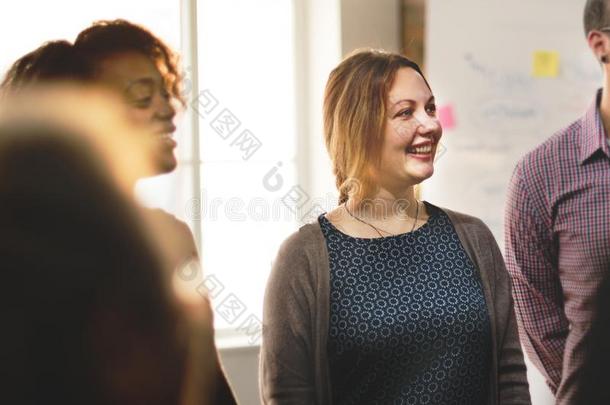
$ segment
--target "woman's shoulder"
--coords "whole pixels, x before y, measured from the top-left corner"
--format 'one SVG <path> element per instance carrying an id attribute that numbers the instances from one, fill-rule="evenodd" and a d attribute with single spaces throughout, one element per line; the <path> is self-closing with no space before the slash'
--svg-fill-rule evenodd
<path id="1" fill-rule="evenodd" d="M 151 230 L 168 250 L 166 254 L 170 256 L 172 263 L 178 265 L 184 262 L 192 259 L 198 257 L 198 253 L 195 241 L 192 233 L 188 225 L 173 215 L 163 210 L 155 208 L 144 208 L 142 212 L 151 228 Z"/>
<path id="2" fill-rule="evenodd" d="M 316 220 L 305 224 L 288 236 L 282 243 L 280 247 L 280 254 L 291 256 L 301 255 L 312 249 L 317 250 L 324 242 L 324 237 L 318 220 Z"/>
<path id="3" fill-rule="evenodd" d="M 187 224 L 179 219 L 174 215 L 162 209 L 158 208 L 152 208 L 144 207 L 142 211 L 152 219 L 163 222 L 168 225 L 173 226 L 179 228 L 183 230 L 188 228 Z"/>
<path id="4" fill-rule="evenodd" d="M 306 290 L 313 294 L 314 287 L 317 283 L 318 273 L 323 265 L 324 240 L 320 226 L 316 221 L 302 226 L 291 234 L 283 241 L 275 258 L 267 284 L 267 292 L 274 294 L 282 294 L 288 288 L 297 288 L 305 294 Z"/>
<path id="5" fill-rule="evenodd" d="M 488 226 L 479 218 L 475 216 L 457 211 L 444 207 L 435 206 L 430 204 L 447 215 L 458 232 L 464 233 L 470 235 L 488 238 L 489 236 L 493 237 L 492 233 Z"/>
<path id="6" fill-rule="evenodd" d="M 490 228 L 478 217 L 443 207 L 435 207 L 444 213 L 449 219 L 462 243 L 469 253 L 478 256 L 487 253 L 491 253 L 498 255 L 499 248 L 496 240 Z"/>
<path id="7" fill-rule="evenodd" d="M 163 227 L 176 236 L 185 241 L 192 242 L 193 240 L 192 232 L 187 224 L 179 219 L 175 216 L 161 209 L 155 208 L 144 208 L 143 212 L 148 218 L 152 222 L 159 227 Z"/>
<path id="8" fill-rule="evenodd" d="M 448 216 L 454 227 L 464 247 L 469 254 L 471 258 L 476 258 L 482 269 L 500 269 L 505 273 L 503 257 L 497 242 L 490 228 L 478 217 L 444 208 L 439 208 Z"/>

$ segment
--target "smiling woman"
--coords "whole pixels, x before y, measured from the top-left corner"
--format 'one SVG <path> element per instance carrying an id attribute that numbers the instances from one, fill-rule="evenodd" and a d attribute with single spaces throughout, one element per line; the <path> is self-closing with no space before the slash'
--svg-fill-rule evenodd
<path id="1" fill-rule="evenodd" d="M 410 116 L 414 113 L 415 101 L 402 98 L 401 88 L 412 88 L 412 84 L 419 85 L 418 90 L 424 99 L 419 101 L 427 112 L 434 107 L 430 88 L 417 64 L 398 55 L 368 52 L 357 52 L 334 70 L 330 75 L 326 90 L 324 109 L 325 140 L 327 148 L 335 163 L 334 167 L 337 185 L 341 194 L 340 203 L 345 202 L 350 196 L 360 200 L 372 193 L 375 187 L 375 179 L 370 170 L 377 165 L 389 162 L 381 156 L 391 152 L 383 148 L 385 133 L 394 132 L 388 140 L 402 142 L 401 158 L 404 158 L 404 141 L 412 142 L 413 124 L 417 119 Z M 355 86 L 349 84 L 363 81 L 369 83 L 374 79 L 379 80 L 379 86 Z M 433 139 L 436 145 L 440 136 L 441 130 L 437 121 Z M 395 77 L 398 84 L 392 93 L 386 83 L 393 82 Z M 434 117 L 434 110 L 429 113 Z M 387 120 L 389 114 L 393 119 Z"/>
<path id="2" fill-rule="evenodd" d="M 163 0 L 107 0 L 96 2 L 88 2 L 86 7 L 75 7 L 75 0 L 58 0 L 51 2 L 25 0 L 11 3 L 7 12 L 0 13 L 0 33 L 11 40 L 4 44 L 0 58 L 0 74 L 3 74 L 18 57 L 50 40 L 63 38 L 65 43 L 72 42 L 83 28 L 91 25 L 94 21 L 115 19 L 119 17 L 146 27 L 173 49 L 180 50 L 182 45 L 181 30 L 181 13 L 180 2 Z M 145 182 L 145 200 L 149 206 L 161 207 L 182 219 L 186 219 L 182 209 L 191 196 L 192 188 L 187 181 L 191 168 L 189 163 L 184 163 L 188 158 L 190 151 L 186 141 L 192 136 L 177 125 L 178 129 L 172 137 L 179 144 L 172 152 L 178 159 L 180 169 L 170 176 L 151 178 Z M 70 58 L 61 58 L 66 62 Z"/>
<path id="3" fill-rule="evenodd" d="M 12 97 L 32 86 L 57 82 L 78 82 L 88 85 L 100 85 L 120 96 L 121 105 L 130 120 L 139 130 L 141 145 L 140 152 L 150 158 L 153 163 L 151 172 L 141 174 L 141 178 L 171 172 L 177 164 L 174 154 L 176 143 L 171 137 L 175 129 L 173 121 L 176 112 L 174 106 L 175 100 L 181 100 L 179 90 L 180 82 L 177 76 L 171 73 L 177 71 L 176 58 L 170 48 L 146 29 L 124 20 L 101 21 L 83 31 L 78 37 L 75 46 L 66 41 L 49 42 L 18 59 L 8 71 L 2 85 L 2 91 L 8 97 Z M 197 248 L 188 227 L 170 215 L 159 210 L 155 216 L 173 224 L 183 236 L 179 241 L 173 241 L 175 247 L 173 267 L 178 268 L 198 258 Z"/>
<path id="4" fill-rule="evenodd" d="M 76 51 L 82 53 L 90 62 L 93 67 L 96 79 L 113 87 L 123 94 L 129 106 L 129 114 L 134 123 L 147 128 L 155 135 L 157 168 L 160 174 L 170 172 L 176 168 L 177 162 L 173 152 L 177 144 L 172 138 L 175 127 L 173 121 L 176 111 L 173 103 L 182 101 L 178 71 L 177 57 L 167 45 L 143 27 L 121 20 L 99 22 L 80 33 L 74 44 Z"/>
<path id="5" fill-rule="evenodd" d="M 395 403 L 472 404 L 530 404 L 528 388 L 510 295 L 510 284 L 499 249 L 489 229 L 478 219 L 417 200 L 413 187 L 433 175 L 434 157 L 442 132 L 436 113 L 432 91 L 417 64 L 400 55 L 376 50 L 361 50 L 350 55 L 330 73 L 324 100 L 325 139 L 341 194 L 339 206 L 291 235 L 282 245 L 267 285 L 261 352 L 261 389 L 264 404 L 287 402 L 325 404 Z"/>

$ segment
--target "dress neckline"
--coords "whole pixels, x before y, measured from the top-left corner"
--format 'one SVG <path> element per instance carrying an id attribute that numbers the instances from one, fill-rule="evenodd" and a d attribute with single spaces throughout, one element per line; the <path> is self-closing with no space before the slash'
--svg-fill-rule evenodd
<path id="1" fill-rule="evenodd" d="M 319 217 L 320 224 L 324 223 L 332 230 L 345 238 L 360 241 L 384 241 L 398 239 L 412 236 L 425 231 L 429 226 L 430 222 L 438 215 L 438 209 L 434 206 L 426 201 L 422 201 L 426 208 L 428 213 L 428 218 L 425 223 L 411 232 L 411 231 L 398 234 L 381 237 L 372 237 L 370 238 L 353 236 L 346 233 L 337 228 L 326 216 L 326 212 L 322 213 Z"/>

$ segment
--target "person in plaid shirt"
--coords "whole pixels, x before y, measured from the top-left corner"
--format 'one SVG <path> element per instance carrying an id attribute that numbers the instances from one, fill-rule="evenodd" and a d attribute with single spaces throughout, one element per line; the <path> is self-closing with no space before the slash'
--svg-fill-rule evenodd
<path id="1" fill-rule="evenodd" d="M 604 75 L 604 86 L 598 92 L 593 103 L 584 116 L 556 134 L 521 159 L 513 174 L 508 194 L 505 223 L 506 262 L 512 279 L 515 308 L 522 342 L 529 357 L 544 375 L 559 404 L 572 404 L 577 390 L 584 356 L 583 339 L 589 328 L 593 313 L 593 303 L 598 286 L 610 269 L 610 154 L 608 130 L 610 122 L 610 0 L 588 0 L 585 7 L 584 22 L 588 43 L 595 57 L 600 61 Z"/>

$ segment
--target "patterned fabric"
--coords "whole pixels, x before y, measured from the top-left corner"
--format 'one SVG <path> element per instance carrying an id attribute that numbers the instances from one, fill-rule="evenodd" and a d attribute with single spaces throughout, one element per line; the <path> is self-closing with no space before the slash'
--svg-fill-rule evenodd
<path id="1" fill-rule="evenodd" d="M 569 404 L 575 390 L 575 377 L 582 363 L 583 353 L 582 340 L 591 319 L 592 301 L 599 284 L 610 268 L 610 150 L 599 114 L 600 91 L 586 115 L 552 137 L 524 157 L 517 165 L 509 189 L 505 222 L 506 261 L 513 284 L 513 292 L 521 339 L 530 358 L 545 375 L 552 390 L 557 391 L 558 404 Z"/>
<path id="2" fill-rule="evenodd" d="M 342 233 L 322 215 L 319 220 L 328 248 L 330 264 L 330 302 L 329 357 L 333 402 L 340 405 L 351 404 L 460 404 L 469 405 L 485 403 L 490 372 L 491 334 L 487 308 L 479 276 L 463 248 L 452 224 L 445 213 L 427 204 L 431 216 L 425 225 L 411 233 L 381 238 L 355 238 Z"/>

